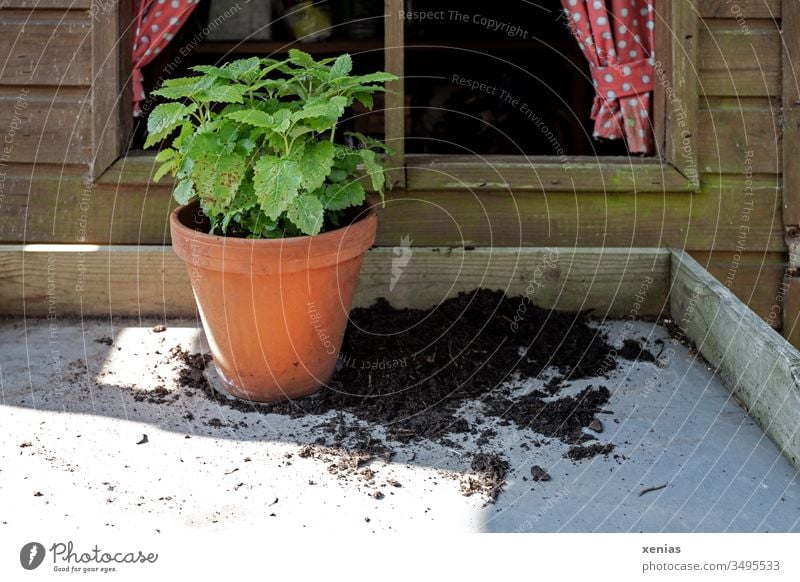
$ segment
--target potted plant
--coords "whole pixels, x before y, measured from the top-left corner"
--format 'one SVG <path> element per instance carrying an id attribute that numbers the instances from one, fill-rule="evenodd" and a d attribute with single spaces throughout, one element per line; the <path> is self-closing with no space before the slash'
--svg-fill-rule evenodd
<path id="1" fill-rule="evenodd" d="M 226 390 L 238 397 L 259 401 L 299 397 L 317 390 L 333 375 L 364 253 L 374 242 L 377 218 L 374 210 L 366 202 L 365 183 L 382 196 L 386 180 L 380 156 L 384 144 L 359 134 L 346 135 L 349 145 L 338 142 L 337 124 L 354 100 L 371 109 L 373 95 L 395 76 L 382 72 L 353 76 L 350 55 L 317 61 L 302 51 L 291 50 L 286 60 L 248 58 L 217 66 L 193 66 L 196 76 L 167 80 L 155 94 L 169 100 L 153 109 L 148 120 L 147 148 L 175 134 L 175 138 L 155 158 L 161 164 L 154 178 L 170 173 L 177 178 L 173 196 L 180 205 L 169 217 L 173 249 L 187 264 L 196 300 L 217 371 Z"/>

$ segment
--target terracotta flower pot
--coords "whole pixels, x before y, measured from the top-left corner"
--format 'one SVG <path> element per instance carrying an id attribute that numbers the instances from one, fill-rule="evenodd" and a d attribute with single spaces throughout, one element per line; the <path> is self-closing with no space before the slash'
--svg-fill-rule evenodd
<path id="1" fill-rule="evenodd" d="M 371 208 L 348 226 L 313 237 L 256 240 L 209 235 L 199 230 L 203 222 L 197 203 L 177 208 L 170 217 L 172 245 L 176 253 L 187 265 L 195 297 L 217 371 L 225 387 L 232 395 L 249 400 L 262 401 L 297 398 L 315 392 L 333 376 L 364 254 L 374 241 L 377 221 L 375 210 Z"/>

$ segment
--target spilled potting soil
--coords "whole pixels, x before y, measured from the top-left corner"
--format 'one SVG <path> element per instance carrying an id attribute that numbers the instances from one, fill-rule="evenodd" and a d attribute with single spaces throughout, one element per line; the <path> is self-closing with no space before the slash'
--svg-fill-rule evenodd
<path id="1" fill-rule="evenodd" d="M 608 416 L 612 412 L 604 408 L 611 395 L 601 380 L 617 367 L 617 357 L 654 362 L 657 358 L 636 340 L 626 339 L 617 351 L 587 313 L 561 313 L 535 308 L 523 297 L 508 297 L 500 291 L 476 290 L 445 301 L 429 310 L 395 309 L 385 300 L 352 311 L 336 374 L 326 389 L 299 401 L 263 404 L 230 399 L 213 391 L 203 373 L 211 357 L 173 349 L 172 356 L 181 364 L 180 384 L 195 389 L 220 404 L 245 412 L 286 415 L 294 417 L 335 413 L 317 428 L 321 434 L 316 443 L 302 448 L 301 456 L 326 460 L 332 473 L 370 475 L 366 465 L 374 458 L 390 459 L 399 448 L 427 439 L 459 450 L 458 437 L 475 436 L 479 451 L 471 454 L 469 464 L 471 472 L 461 484 L 465 496 L 480 492 L 492 502 L 502 490 L 510 466 L 501 451 L 482 450 L 492 439 L 491 423 L 509 424 L 570 445 L 564 456 L 574 461 L 613 453 L 614 444 L 599 441 L 603 425 L 598 415 Z M 596 378 L 598 382 L 575 394 L 562 394 L 570 380 Z M 375 437 L 372 431 L 346 420 L 345 413 L 383 432 L 385 439 Z M 537 390 L 519 390 L 519 384 L 530 378 L 546 379 Z M 532 439 L 526 446 L 540 446 L 540 440 Z"/>

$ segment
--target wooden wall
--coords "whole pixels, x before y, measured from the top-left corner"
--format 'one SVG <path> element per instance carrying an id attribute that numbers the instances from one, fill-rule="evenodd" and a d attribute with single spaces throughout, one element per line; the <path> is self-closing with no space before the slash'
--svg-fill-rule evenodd
<path id="1" fill-rule="evenodd" d="M 389 195 L 381 216 L 378 245 L 396 246 L 405 235 L 421 246 L 451 245 L 632 247 L 671 246 L 686 249 L 764 318 L 768 317 L 780 288 L 786 260 L 781 211 L 781 79 L 780 0 L 736 0 L 741 13 L 734 13 L 726 0 L 698 0 L 699 58 L 695 68 L 699 85 L 699 161 L 702 184 L 700 193 L 610 194 L 601 193 L 419 192 L 396 190 Z M 171 206 L 168 183 L 148 185 L 151 168 L 143 159 L 128 158 L 125 167 L 114 167 L 93 183 L 85 181 L 98 140 L 91 113 L 92 54 L 90 34 L 96 28 L 88 11 L 90 0 L 9 0 L 0 12 L 0 55 L 9 55 L 0 71 L 0 133 L 7 129 L 15 100 L 23 88 L 29 89 L 28 106 L 6 170 L 0 218 L 0 242 L 8 244 L 41 243 L 90 243 L 100 245 L 161 245 L 169 241 L 167 215 Z M 779 316 L 769 322 L 779 327 Z"/>

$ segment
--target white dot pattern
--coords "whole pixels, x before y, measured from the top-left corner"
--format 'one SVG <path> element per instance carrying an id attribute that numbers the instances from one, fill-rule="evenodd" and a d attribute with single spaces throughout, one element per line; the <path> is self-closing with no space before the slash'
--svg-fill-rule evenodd
<path id="1" fill-rule="evenodd" d="M 594 136 L 607 139 L 626 139 L 629 151 L 633 153 L 651 153 L 653 146 L 653 135 L 650 119 L 654 72 L 654 60 L 652 54 L 654 43 L 655 15 L 652 0 L 561 0 L 565 13 L 582 52 L 589 62 L 596 94 L 591 116 L 595 123 Z"/>
<path id="2" fill-rule="evenodd" d="M 141 110 L 140 104 L 146 97 L 143 88 L 143 79 L 141 69 L 152 61 L 169 43 L 196 7 L 198 3 L 191 0 L 134 0 L 135 33 L 133 37 L 133 86 L 134 114 L 139 115 Z M 573 7 L 578 7 L 578 0 L 574 0 Z"/>

